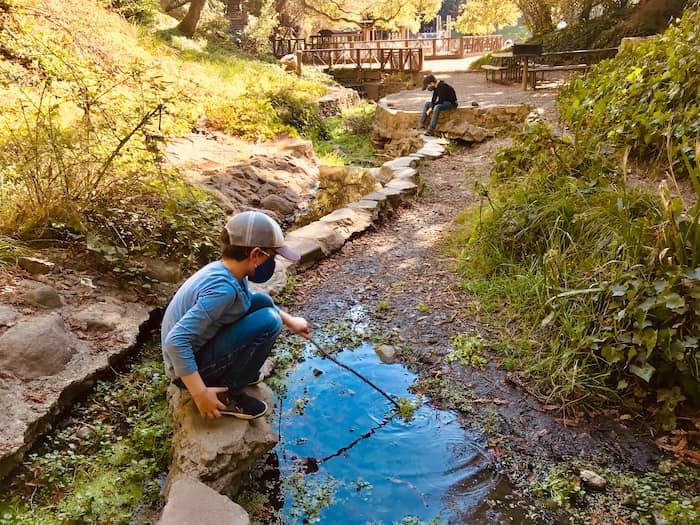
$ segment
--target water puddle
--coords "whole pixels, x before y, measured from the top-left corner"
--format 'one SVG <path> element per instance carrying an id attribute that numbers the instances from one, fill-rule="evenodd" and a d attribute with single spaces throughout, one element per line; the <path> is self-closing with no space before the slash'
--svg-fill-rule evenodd
<path id="1" fill-rule="evenodd" d="M 276 403 L 281 409 L 279 422 L 280 442 L 277 448 L 280 474 L 286 481 L 283 485 L 285 523 L 360 524 L 382 524 L 423 522 L 450 523 L 537 523 L 523 518 L 523 509 L 496 510 L 486 502 L 490 499 L 508 499 L 509 488 L 493 467 L 491 459 L 479 437 L 462 428 L 455 413 L 436 409 L 424 403 L 409 422 L 391 414 L 392 405 L 377 392 L 352 374 L 326 359 L 309 357 L 289 373 L 287 391 Z M 415 375 L 398 364 L 383 364 L 369 343 L 352 351 L 346 350 L 335 355 L 339 361 L 351 367 L 393 396 L 418 400 L 408 389 L 415 379 Z"/>

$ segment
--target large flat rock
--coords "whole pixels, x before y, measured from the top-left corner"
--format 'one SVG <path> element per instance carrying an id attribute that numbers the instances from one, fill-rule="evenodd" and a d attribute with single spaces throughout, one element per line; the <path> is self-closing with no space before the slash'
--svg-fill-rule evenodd
<path id="1" fill-rule="evenodd" d="M 96 379 L 135 345 L 142 325 L 149 319 L 149 308 L 140 303 L 107 296 L 101 300 L 86 294 L 81 296 L 54 288 L 50 282 L 39 285 L 34 281 L 16 278 L 4 287 L 0 312 L 0 409 L 2 416 L 0 428 L 0 478 L 4 477 L 21 462 L 25 454 L 39 436 L 43 434 L 55 419 L 80 393 L 93 386 Z"/>

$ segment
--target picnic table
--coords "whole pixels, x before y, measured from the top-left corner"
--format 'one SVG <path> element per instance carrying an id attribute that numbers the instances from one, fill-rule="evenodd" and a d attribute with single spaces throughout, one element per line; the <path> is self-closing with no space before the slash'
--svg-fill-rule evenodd
<path id="1" fill-rule="evenodd" d="M 563 51 L 542 53 L 540 45 L 515 44 L 512 51 L 494 52 L 491 56 L 498 60 L 498 65 L 481 65 L 486 72 L 486 80 L 496 81 L 496 73 L 499 73 L 499 81 L 522 82 L 522 89 L 527 91 L 528 83 L 534 91 L 538 78 L 543 81 L 546 73 L 562 71 L 586 71 L 591 64 L 614 55 L 618 48 L 609 48 Z"/>
<path id="2" fill-rule="evenodd" d="M 536 89 L 537 76 L 540 75 L 540 79 L 544 80 L 545 73 L 551 72 L 568 71 L 577 71 L 586 72 L 590 67 L 592 63 L 596 63 L 605 58 L 608 58 L 617 54 L 618 48 L 615 47 L 611 48 L 604 48 L 549 52 L 541 53 L 538 58 L 538 62 L 526 73 L 523 82 L 524 86 L 528 81 L 532 89 Z"/>
<path id="3" fill-rule="evenodd" d="M 491 78 L 494 82 L 496 72 L 500 72 L 500 81 L 503 81 L 504 74 L 506 80 L 512 82 L 517 82 L 522 81 L 523 89 L 527 89 L 529 61 L 540 55 L 542 46 L 538 44 L 516 44 L 508 51 L 494 53 L 490 55 L 498 60 L 498 65 L 484 65 L 480 66 L 486 71 L 486 79 L 489 80 L 489 74 L 491 74 Z"/>
<path id="4" fill-rule="evenodd" d="M 498 71 L 500 81 L 516 82 L 520 81 L 521 67 L 519 62 L 513 54 L 511 50 L 507 52 L 501 52 L 493 53 L 490 55 L 498 60 L 498 65 L 493 65 L 485 64 L 480 67 L 486 71 L 486 80 L 489 81 L 489 74 L 491 74 L 491 80 L 495 82 L 495 75 Z"/>

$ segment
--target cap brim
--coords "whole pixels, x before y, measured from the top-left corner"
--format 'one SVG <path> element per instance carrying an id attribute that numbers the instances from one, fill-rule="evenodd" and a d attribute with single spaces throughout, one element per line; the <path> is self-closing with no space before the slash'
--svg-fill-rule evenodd
<path id="1" fill-rule="evenodd" d="M 299 261 L 301 257 L 297 252 L 287 245 L 283 245 L 283 246 L 275 248 L 276 254 L 280 255 L 285 258 L 291 261 Z"/>

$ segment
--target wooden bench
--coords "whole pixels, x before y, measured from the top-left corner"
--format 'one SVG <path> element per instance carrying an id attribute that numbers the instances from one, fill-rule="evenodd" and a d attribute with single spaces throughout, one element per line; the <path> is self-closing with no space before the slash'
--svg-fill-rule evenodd
<path id="1" fill-rule="evenodd" d="M 586 71 L 591 66 L 587 64 L 572 64 L 570 65 L 533 65 L 527 72 L 529 84 L 534 91 L 536 88 L 537 76 L 538 72 L 541 75 L 540 80 L 544 81 L 544 73 L 562 71 Z"/>
<path id="2" fill-rule="evenodd" d="M 486 73 L 486 81 L 489 82 L 489 73 L 491 73 L 491 80 L 495 82 L 495 77 L 496 71 L 500 73 L 499 81 L 503 83 L 503 76 L 504 72 L 508 69 L 506 66 L 500 66 L 485 64 L 480 66 Z"/>

